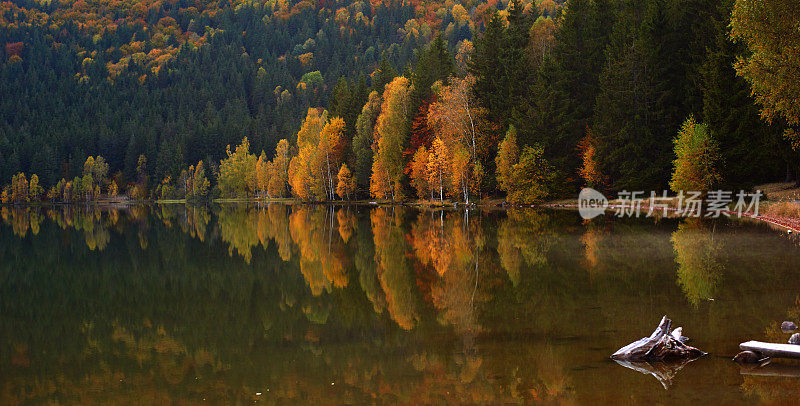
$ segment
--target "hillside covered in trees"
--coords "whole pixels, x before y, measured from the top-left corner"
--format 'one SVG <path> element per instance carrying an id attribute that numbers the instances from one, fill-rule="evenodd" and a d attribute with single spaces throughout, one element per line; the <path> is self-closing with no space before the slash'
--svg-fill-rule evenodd
<path id="1" fill-rule="evenodd" d="M 3 202 L 87 200 L 124 193 L 134 198 L 291 197 L 315 201 L 369 197 L 389 200 L 420 199 L 465 201 L 500 195 L 520 204 L 573 194 L 584 184 L 608 191 L 668 189 L 670 183 L 735 188 L 797 176 L 798 77 L 800 40 L 792 10 L 798 1 L 713 0 L 423 1 L 207 1 L 16 0 L 0 2 L 0 175 Z M 704 181 L 675 182 L 674 173 Z M 699 161 L 693 156 L 702 156 L 700 169 L 677 167 Z"/>

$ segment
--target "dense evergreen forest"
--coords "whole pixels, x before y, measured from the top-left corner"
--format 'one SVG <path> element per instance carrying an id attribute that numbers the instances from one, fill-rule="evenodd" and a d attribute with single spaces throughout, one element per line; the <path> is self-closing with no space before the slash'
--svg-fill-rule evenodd
<path id="1" fill-rule="evenodd" d="M 525 203 L 573 194 L 584 184 L 608 191 L 676 189 L 676 185 L 707 190 L 713 187 L 744 188 L 760 183 L 797 176 L 798 77 L 800 40 L 792 7 L 798 1 L 756 0 L 617 0 L 420 2 L 255 0 L 87 1 L 14 0 L 0 3 L 0 175 L 3 202 L 90 200 L 123 192 L 132 198 L 297 197 L 306 200 L 372 198 L 396 200 L 412 198 L 466 201 L 494 196 Z"/>

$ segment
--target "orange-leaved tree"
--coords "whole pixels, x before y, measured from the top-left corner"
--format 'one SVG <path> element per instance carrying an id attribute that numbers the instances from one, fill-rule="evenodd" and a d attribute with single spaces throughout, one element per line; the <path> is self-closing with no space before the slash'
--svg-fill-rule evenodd
<path id="1" fill-rule="evenodd" d="M 415 151 L 411 164 L 411 172 L 410 174 L 411 184 L 416 191 L 419 198 L 424 199 L 430 197 L 430 185 L 428 180 L 427 169 L 429 157 L 429 153 L 423 144 Z"/>
<path id="2" fill-rule="evenodd" d="M 355 191 L 356 186 L 355 183 L 355 179 L 352 173 L 349 169 L 346 164 L 343 163 L 340 168 L 337 177 L 338 181 L 337 183 L 336 192 L 341 199 L 351 199 Z"/>
<path id="3" fill-rule="evenodd" d="M 579 143 L 577 148 L 581 157 L 582 164 L 578 171 L 579 176 L 582 178 L 587 186 L 597 189 L 603 189 L 606 184 L 606 179 L 602 174 L 599 168 L 596 155 L 599 141 L 592 131 L 587 127 L 585 136 Z"/>

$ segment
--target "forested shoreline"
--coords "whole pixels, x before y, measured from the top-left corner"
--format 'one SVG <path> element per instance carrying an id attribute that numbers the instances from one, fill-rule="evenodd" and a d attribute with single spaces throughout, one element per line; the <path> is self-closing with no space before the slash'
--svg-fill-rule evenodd
<path id="1" fill-rule="evenodd" d="M 463 202 L 503 199 L 515 205 L 573 196 L 581 186 L 590 186 L 603 191 L 745 189 L 762 182 L 797 178 L 798 168 L 797 56 L 800 44 L 789 2 L 742 0 L 610 0 L 447 2 L 442 3 L 269 1 L 212 3 L 202 1 L 87 3 L 80 1 L 51 2 L 17 1 L 0 4 L 0 94 L 0 174 L 2 203 L 89 202 L 123 196 L 131 200 L 296 199 L 307 201 L 363 200 Z"/>

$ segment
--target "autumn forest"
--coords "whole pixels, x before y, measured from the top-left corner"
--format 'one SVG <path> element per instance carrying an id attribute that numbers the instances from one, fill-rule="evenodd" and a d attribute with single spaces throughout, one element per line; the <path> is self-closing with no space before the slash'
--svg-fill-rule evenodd
<path id="1" fill-rule="evenodd" d="M 470 202 L 501 197 L 511 203 L 532 203 L 568 196 L 587 185 L 604 191 L 726 187 L 745 188 L 768 181 L 797 179 L 800 113 L 797 103 L 797 65 L 800 46 L 793 1 L 763 0 L 536 0 L 442 1 L 144 0 L 130 1 L 17 0 L 0 2 L 0 178 L 2 203 L 93 201 L 108 198 L 203 201 L 217 198 L 398 201 L 409 200 Z"/>

